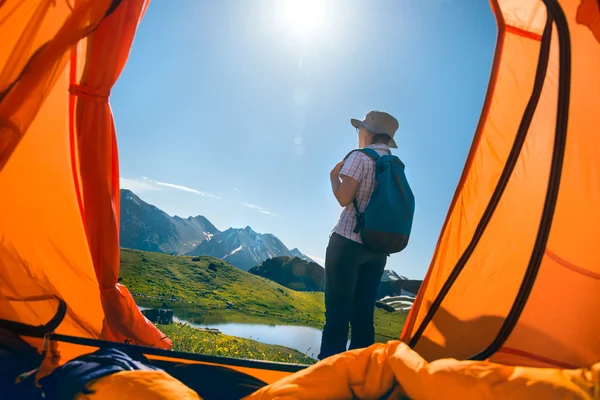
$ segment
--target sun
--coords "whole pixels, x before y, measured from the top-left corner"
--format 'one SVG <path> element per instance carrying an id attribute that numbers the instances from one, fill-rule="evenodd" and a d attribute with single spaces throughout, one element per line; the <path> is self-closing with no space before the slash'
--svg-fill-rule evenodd
<path id="1" fill-rule="evenodd" d="M 320 33 L 323 29 L 326 15 L 324 0 L 279 0 L 276 2 L 278 9 L 278 22 L 285 27 L 287 31 L 297 39 L 306 44 L 310 39 Z"/>

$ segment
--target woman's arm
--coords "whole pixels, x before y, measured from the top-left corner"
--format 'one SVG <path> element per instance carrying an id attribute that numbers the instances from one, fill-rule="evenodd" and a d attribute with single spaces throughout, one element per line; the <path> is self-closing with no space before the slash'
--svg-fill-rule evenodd
<path id="1" fill-rule="evenodd" d="M 340 175 L 340 171 L 345 161 L 342 161 L 335 166 L 331 172 L 330 175 L 331 184 L 333 193 L 341 206 L 345 207 L 351 203 L 355 197 L 359 186 L 359 181 L 349 176 L 344 175 Z"/>

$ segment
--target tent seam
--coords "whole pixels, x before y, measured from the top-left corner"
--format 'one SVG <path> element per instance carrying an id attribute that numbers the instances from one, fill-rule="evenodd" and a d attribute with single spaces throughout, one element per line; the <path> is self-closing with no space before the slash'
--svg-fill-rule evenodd
<path id="1" fill-rule="evenodd" d="M 498 31 L 494 56 L 487 92 L 482 110 L 482 112 L 464 168 L 445 220 L 442 227 L 439 238 L 433 253 L 429 269 L 418 292 L 413 305 L 406 319 L 405 324 L 401 333 L 401 340 L 408 343 L 411 337 L 414 326 L 414 320 L 413 313 L 420 309 L 422 301 L 422 297 L 429 284 L 433 264 L 435 261 L 439 252 L 440 246 L 447 229 L 452 214 L 455 209 L 461 194 L 468 175 L 469 175 L 475 155 L 479 147 L 483 131 L 488 119 L 497 84 L 499 67 L 501 63 L 506 35 L 506 25 L 498 0 L 490 0 L 491 6 L 495 15 L 498 27 Z"/>
<path id="2" fill-rule="evenodd" d="M 597 280 L 600 280 L 600 275 L 593 272 L 589 271 L 570 262 L 562 258 L 550 250 L 546 248 L 545 254 L 554 261 L 563 267 L 581 275 Z"/>
<path id="3" fill-rule="evenodd" d="M 507 32 L 526 38 L 532 39 L 537 41 L 541 41 L 542 39 L 542 35 L 517 27 L 516 26 L 507 24 L 506 27 L 506 32 Z"/>
<path id="4" fill-rule="evenodd" d="M 570 101 L 571 60 L 571 46 L 568 22 L 558 0 L 543 0 L 548 10 L 549 15 L 556 24 L 559 44 L 559 75 L 557 112 L 553 150 L 550 173 L 542 215 L 533 250 L 519 290 L 510 311 L 493 342 L 487 348 L 471 359 L 477 360 L 486 359 L 494 355 L 504 344 L 508 340 L 524 309 L 532 290 L 543 259 L 551 229 L 554 214 L 559 193 L 568 129 L 568 120 Z"/>
<path id="5" fill-rule="evenodd" d="M 415 346 L 434 317 L 444 300 L 470 259 L 491 220 L 509 182 L 528 134 L 532 119 L 536 111 L 546 76 L 550 46 L 552 21 L 549 15 L 544 32 L 544 39 L 541 44 L 540 48 L 533 89 L 529 100 L 523 113 L 520 124 L 511 149 L 497 184 L 482 216 L 478 223 L 473 236 L 436 297 L 409 345 Z"/>

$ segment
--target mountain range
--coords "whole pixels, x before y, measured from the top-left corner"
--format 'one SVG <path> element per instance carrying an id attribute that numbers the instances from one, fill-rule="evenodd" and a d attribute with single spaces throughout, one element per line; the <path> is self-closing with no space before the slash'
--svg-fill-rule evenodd
<path id="1" fill-rule="evenodd" d="M 244 228 L 230 228 L 220 232 L 205 216 L 199 216 L 184 218 L 177 216 L 172 217 L 158 208 L 145 202 L 130 190 L 122 189 L 120 205 L 120 245 L 125 248 L 178 255 L 197 256 L 210 256 L 221 259 L 238 268 L 277 282 L 295 290 L 324 291 L 324 268 L 296 248 L 290 249 L 274 235 L 258 233 L 248 226 Z M 391 270 L 385 270 L 378 289 L 378 298 L 403 294 L 416 294 L 423 281 L 409 280 Z"/>
<path id="2" fill-rule="evenodd" d="M 274 257 L 287 256 L 292 256 L 291 252 L 278 238 L 271 234 L 261 234 L 256 232 L 248 226 L 242 229 L 230 228 L 212 237 L 208 240 L 203 241 L 194 249 L 186 254 L 193 256 L 204 255 L 222 259 L 243 270 L 247 271 L 265 261 Z"/>
<path id="3" fill-rule="evenodd" d="M 281 256 L 297 257 L 309 262 L 315 262 L 295 248 L 290 250 L 275 235 L 258 233 L 248 226 L 242 229 L 236 228 L 230 228 L 222 232 L 213 225 L 206 217 L 202 216 L 183 218 L 176 216 L 172 217 L 158 208 L 145 202 L 130 190 L 122 189 L 120 193 L 120 243 L 121 247 L 139 250 L 194 256 L 205 255 L 222 259 L 239 268 L 246 271 L 268 259 Z"/>
<path id="4" fill-rule="evenodd" d="M 184 219 L 178 216 L 172 217 L 156 207 L 143 201 L 130 190 L 122 189 L 120 193 L 120 243 L 122 247 L 140 250 L 177 254 L 185 253 L 194 249 L 203 241 L 220 232 L 217 228 L 203 216 L 191 217 Z"/>

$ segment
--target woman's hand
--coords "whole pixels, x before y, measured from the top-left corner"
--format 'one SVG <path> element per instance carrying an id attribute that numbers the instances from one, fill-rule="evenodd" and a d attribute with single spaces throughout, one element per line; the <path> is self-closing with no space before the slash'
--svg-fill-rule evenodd
<path id="1" fill-rule="evenodd" d="M 345 160 L 340 162 L 332 169 L 330 175 L 332 178 L 336 178 L 339 177 L 340 172 L 345 162 Z"/>

